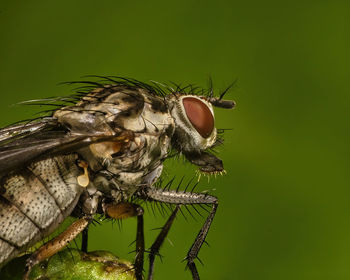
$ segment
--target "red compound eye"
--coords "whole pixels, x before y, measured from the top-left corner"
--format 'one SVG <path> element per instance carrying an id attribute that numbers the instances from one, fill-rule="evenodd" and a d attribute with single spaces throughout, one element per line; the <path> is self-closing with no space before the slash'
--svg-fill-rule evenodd
<path id="1" fill-rule="evenodd" d="M 214 118 L 210 110 L 206 104 L 200 100 L 196 98 L 190 97 L 186 97 L 182 100 L 185 110 L 186 114 L 191 123 L 195 128 L 200 135 L 204 138 L 208 138 L 211 134 L 214 128 Z"/>

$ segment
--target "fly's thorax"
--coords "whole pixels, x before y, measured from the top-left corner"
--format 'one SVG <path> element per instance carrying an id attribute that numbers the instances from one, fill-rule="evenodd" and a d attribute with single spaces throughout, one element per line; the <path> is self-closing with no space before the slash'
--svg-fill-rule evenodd
<path id="1" fill-rule="evenodd" d="M 56 112 L 54 116 L 59 119 L 60 123 L 70 129 L 71 133 L 79 133 L 80 128 L 84 131 L 88 131 L 93 136 L 96 130 L 97 135 L 102 133 L 116 137 L 109 141 L 100 142 L 81 148 L 78 152 L 83 160 L 87 162 L 94 178 L 92 179 L 98 190 L 104 193 L 114 191 L 121 191 L 131 196 L 142 184 L 153 182 L 155 177 L 159 178 L 159 167 L 167 156 L 171 147 L 171 141 L 175 128 L 174 120 L 169 111 L 167 102 L 164 98 L 152 94 L 144 89 L 133 90 L 123 87 L 111 87 L 107 89 L 108 94 L 100 90 L 88 94 L 76 106 L 64 108 Z"/>
<path id="2" fill-rule="evenodd" d="M 110 86 L 105 88 L 96 90 L 91 92 L 82 98 L 80 102 L 72 106 L 64 107 L 56 111 L 53 115 L 63 127 L 66 127 L 71 133 L 78 134 L 90 134 L 91 136 L 108 135 L 112 136 L 119 133 L 124 130 L 129 130 L 129 127 L 126 127 L 125 120 L 129 120 L 129 126 L 134 126 L 137 130 L 141 123 L 137 120 L 137 116 L 141 113 L 144 105 L 144 99 L 141 93 L 129 90 L 122 87 L 112 87 Z"/>
<path id="3" fill-rule="evenodd" d="M 120 171 L 115 174 L 111 174 L 109 171 L 103 170 L 96 174 L 92 183 L 96 187 L 103 197 L 107 197 L 112 198 L 113 202 L 118 202 L 129 199 L 139 188 L 142 184 L 144 173 L 143 171 L 133 172 L 122 172 Z"/>
<path id="4" fill-rule="evenodd" d="M 89 132 L 93 135 L 106 134 L 112 135 L 123 130 L 128 130 L 136 132 L 145 132 L 145 126 L 149 132 L 156 132 L 169 122 L 169 114 L 166 103 L 161 97 L 152 95 L 147 91 L 143 89 L 131 89 L 121 86 L 108 85 L 104 88 L 93 91 L 84 96 L 76 105 L 61 108 L 54 113 L 53 117 L 57 118 L 62 125 L 69 128 L 73 132 L 79 133 L 84 132 Z"/>
<path id="5" fill-rule="evenodd" d="M 138 134 L 130 143 L 129 147 L 121 153 L 114 156 L 104 162 L 104 166 L 97 173 L 94 183 L 100 191 L 106 193 L 111 192 L 115 199 L 120 198 L 120 193 L 123 193 L 123 199 L 130 197 L 140 187 L 145 185 L 150 186 L 158 179 L 161 174 L 163 161 L 165 160 L 169 152 L 171 140 L 166 134 L 159 135 L 145 134 Z"/>
<path id="6" fill-rule="evenodd" d="M 187 95 L 175 94 L 169 97 L 169 102 L 172 106 L 170 111 L 175 123 L 175 130 L 172 143 L 175 148 L 185 153 L 200 152 L 214 145 L 216 141 L 217 132 L 214 123 L 214 112 L 211 104 L 205 98 L 192 95 Z"/>
<path id="7" fill-rule="evenodd" d="M 98 191 L 96 187 L 93 183 L 89 182 L 89 184 L 84 190 L 80 198 L 79 205 L 80 206 L 75 208 L 74 214 L 80 218 L 81 214 L 92 215 L 98 212 L 98 208 L 102 197 L 103 196 L 102 192 Z"/>

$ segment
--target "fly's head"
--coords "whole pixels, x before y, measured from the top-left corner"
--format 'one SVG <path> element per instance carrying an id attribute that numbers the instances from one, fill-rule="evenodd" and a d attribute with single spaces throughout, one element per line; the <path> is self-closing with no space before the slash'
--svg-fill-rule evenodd
<path id="1" fill-rule="evenodd" d="M 214 147 L 217 142 L 217 130 L 215 127 L 215 120 L 213 106 L 229 109 L 233 108 L 235 104 L 234 101 L 224 100 L 210 96 L 206 96 L 188 95 L 177 93 L 170 96 L 170 103 L 172 103 L 171 114 L 175 122 L 175 131 L 172 140 L 172 146 L 179 151 L 184 154 L 187 159 L 193 164 L 197 165 L 200 171 L 209 174 L 222 173 L 224 170 L 222 161 L 211 153 L 206 152 L 206 150 Z"/>

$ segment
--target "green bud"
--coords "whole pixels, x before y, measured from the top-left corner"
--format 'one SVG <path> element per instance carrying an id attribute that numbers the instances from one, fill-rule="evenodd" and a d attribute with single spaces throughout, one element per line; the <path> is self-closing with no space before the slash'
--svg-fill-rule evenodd
<path id="1" fill-rule="evenodd" d="M 135 280 L 134 272 L 132 263 L 120 259 L 109 252 L 103 251 L 96 251 L 87 253 L 74 249 L 66 249 L 35 266 L 32 270 L 29 276 L 29 280 L 84 280 Z M 23 256 L 13 260 L 0 270 L 0 279 L 7 280 L 22 280 L 24 270 L 25 262 L 28 256 Z"/>

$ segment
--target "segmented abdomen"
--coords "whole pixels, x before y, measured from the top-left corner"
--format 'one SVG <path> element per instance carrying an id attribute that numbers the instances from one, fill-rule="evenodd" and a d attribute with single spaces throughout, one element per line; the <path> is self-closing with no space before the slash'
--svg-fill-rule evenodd
<path id="1" fill-rule="evenodd" d="M 66 155 L 43 160 L 34 163 L 2 178 L 0 185 L 0 265 L 6 262 L 28 248 L 54 231 L 61 222 L 71 213 L 77 202 L 81 193 L 81 189 L 76 182 L 76 178 L 81 172 L 75 163 L 77 155 Z"/>

